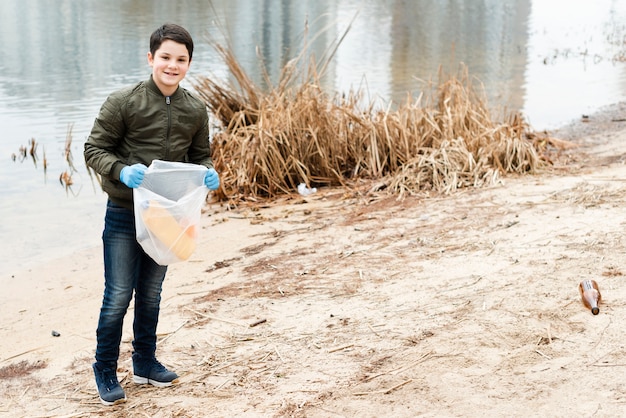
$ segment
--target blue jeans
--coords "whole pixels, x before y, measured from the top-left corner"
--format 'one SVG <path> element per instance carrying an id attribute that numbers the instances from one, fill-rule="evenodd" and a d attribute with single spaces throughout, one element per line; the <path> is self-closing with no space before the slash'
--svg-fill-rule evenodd
<path id="1" fill-rule="evenodd" d="M 104 231 L 102 236 L 104 252 L 104 274 L 105 282 L 104 295 L 97 328 L 96 362 L 101 366 L 117 367 L 122 333 L 123 321 L 134 292 L 135 303 L 133 329 L 134 333 L 133 350 L 143 357 L 154 358 L 156 349 L 156 332 L 160 307 L 162 284 L 168 267 L 158 265 L 143 250 L 136 239 L 134 211 L 116 205 L 109 200 L 107 204 Z"/>

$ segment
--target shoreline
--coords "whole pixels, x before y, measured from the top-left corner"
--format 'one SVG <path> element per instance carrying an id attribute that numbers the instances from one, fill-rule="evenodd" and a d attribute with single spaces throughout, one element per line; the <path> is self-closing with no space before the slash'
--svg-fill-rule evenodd
<path id="1" fill-rule="evenodd" d="M 62 245 L 52 244 L 52 241 L 59 241 L 57 234 L 66 235 L 59 231 L 51 240 L 48 250 L 41 250 L 35 253 L 34 260 L 29 260 L 26 264 L 23 259 L 12 257 L 0 270 L 0 284 L 3 279 L 8 280 L 13 276 L 30 269 L 34 269 L 46 263 L 52 263 L 59 259 L 80 251 L 101 247 L 101 230 L 103 226 L 104 209 L 106 200 L 106 195 L 100 203 L 94 209 L 100 212 L 89 224 L 89 231 L 81 232 L 82 239 L 70 248 L 64 250 Z M 540 130 L 534 132 L 548 132 L 559 139 L 563 139 L 584 145 L 593 145 L 585 142 L 584 138 L 593 136 L 613 130 L 619 130 L 622 126 L 626 127 L 626 102 L 609 105 L 601 108 L 596 112 L 592 114 L 584 121 L 582 117 L 556 129 Z M 57 231 L 65 230 L 69 236 L 74 229 L 73 225 L 57 225 Z M 83 212 L 94 205 L 90 204 L 86 207 L 80 207 Z M 84 238 L 85 233 L 93 238 Z M 64 211 L 68 212 L 73 210 L 69 207 Z M 49 222 L 57 218 L 48 218 Z M 92 215 L 82 215 L 88 217 Z M 37 233 L 32 230 L 32 234 Z"/>

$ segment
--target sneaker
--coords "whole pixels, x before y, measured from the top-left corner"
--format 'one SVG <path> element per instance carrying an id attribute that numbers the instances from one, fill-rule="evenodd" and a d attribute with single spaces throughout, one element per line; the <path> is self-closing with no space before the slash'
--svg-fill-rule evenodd
<path id="1" fill-rule="evenodd" d="M 96 384 L 100 400 L 103 405 L 109 406 L 126 401 L 125 393 L 118 381 L 116 372 L 114 369 L 108 368 L 100 369 L 94 362 L 93 367 Z"/>
<path id="2" fill-rule="evenodd" d="M 133 369 L 134 373 L 133 380 L 135 384 L 150 384 L 157 387 L 166 387 L 178 383 L 179 376 L 175 373 L 169 370 L 154 358 L 145 359 L 140 357 L 138 354 L 133 354 Z"/>

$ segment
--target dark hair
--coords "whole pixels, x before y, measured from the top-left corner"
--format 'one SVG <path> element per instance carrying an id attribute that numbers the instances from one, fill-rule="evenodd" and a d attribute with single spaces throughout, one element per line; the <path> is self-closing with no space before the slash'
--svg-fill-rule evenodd
<path id="1" fill-rule="evenodd" d="M 171 40 L 185 45 L 188 51 L 190 62 L 192 57 L 194 46 L 192 38 L 188 31 L 182 27 L 176 24 L 166 23 L 153 32 L 150 37 L 150 51 L 153 56 L 165 40 Z"/>

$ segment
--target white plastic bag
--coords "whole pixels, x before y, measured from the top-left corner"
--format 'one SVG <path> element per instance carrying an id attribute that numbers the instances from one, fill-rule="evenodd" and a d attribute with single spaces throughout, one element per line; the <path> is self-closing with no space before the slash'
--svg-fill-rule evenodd
<path id="1" fill-rule="evenodd" d="M 197 227 L 200 221 L 201 209 L 206 199 L 208 189 L 204 184 L 204 177 L 208 169 L 202 165 L 154 160 L 146 171 L 141 185 L 133 190 L 136 231 L 137 240 L 147 254 L 157 263 L 164 266 L 177 262 L 186 260 L 191 256 L 195 249 L 197 238 Z"/>

